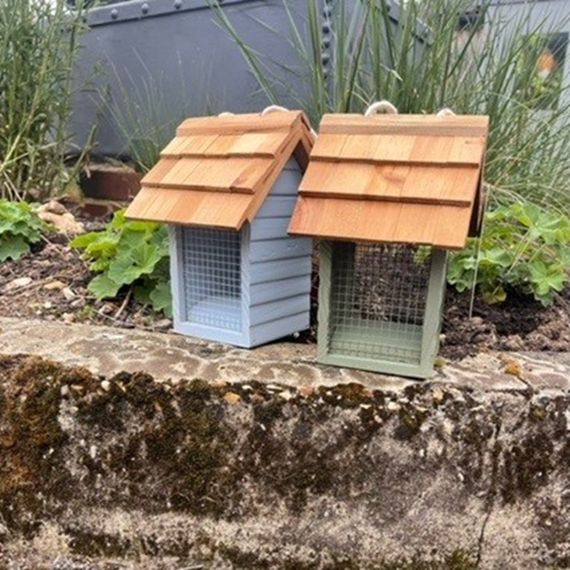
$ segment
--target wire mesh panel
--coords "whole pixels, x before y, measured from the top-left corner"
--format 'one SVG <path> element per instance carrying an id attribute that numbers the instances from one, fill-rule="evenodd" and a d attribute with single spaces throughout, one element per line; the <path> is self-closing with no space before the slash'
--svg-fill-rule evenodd
<path id="1" fill-rule="evenodd" d="M 236 231 L 205 228 L 181 228 L 181 243 L 183 294 L 182 304 L 185 321 L 207 326 L 240 332 L 242 326 L 241 311 L 241 234 Z"/>
<path id="2" fill-rule="evenodd" d="M 383 244 L 359 244 L 343 242 L 332 242 L 332 255 L 330 304 L 327 345 L 329 353 L 358 358 L 386 360 L 409 364 L 419 364 L 421 359 L 422 339 L 430 274 L 430 260 L 417 254 L 417 248 L 403 245 Z"/>

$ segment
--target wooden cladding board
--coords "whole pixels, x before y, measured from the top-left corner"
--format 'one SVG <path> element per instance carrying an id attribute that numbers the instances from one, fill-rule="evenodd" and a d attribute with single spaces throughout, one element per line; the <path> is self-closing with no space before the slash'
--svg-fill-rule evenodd
<path id="1" fill-rule="evenodd" d="M 193 225 L 221 227 L 239 229 L 245 220 L 252 219 L 287 161 L 293 154 L 304 171 L 308 163 L 308 157 L 314 141 L 306 117 L 299 111 L 272 112 L 264 116 L 253 114 L 195 118 L 186 120 L 178 129 L 176 136 L 162 152 L 160 160 L 142 180 L 142 189 L 128 209 L 126 215 L 132 218 Z"/>
<path id="2" fill-rule="evenodd" d="M 311 153 L 309 166 L 300 185 L 299 198 L 289 228 L 290 233 L 320 237 L 372 241 L 427 244 L 456 250 L 463 247 L 474 211 L 474 203 L 478 204 L 488 125 L 488 117 L 467 116 L 379 115 L 368 117 L 357 115 L 325 115 L 321 124 L 320 133 Z"/>

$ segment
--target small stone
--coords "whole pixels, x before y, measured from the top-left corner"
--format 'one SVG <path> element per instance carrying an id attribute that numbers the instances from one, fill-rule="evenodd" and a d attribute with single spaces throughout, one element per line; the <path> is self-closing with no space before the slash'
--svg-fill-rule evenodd
<path id="1" fill-rule="evenodd" d="M 432 398 L 434 402 L 438 403 L 442 401 L 444 396 L 444 393 L 442 389 L 438 386 L 437 386 L 433 388 L 432 393 Z"/>
<path id="2" fill-rule="evenodd" d="M 106 391 L 109 391 L 111 387 L 111 385 L 109 381 L 107 380 L 103 380 L 101 383 L 101 388 Z"/>
<path id="3" fill-rule="evenodd" d="M 165 331 L 170 329 L 172 326 L 172 321 L 167 318 L 156 321 L 154 324 L 154 329 L 159 330 Z"/>
<path id="4" fill-rule="evenodd" d="M 51 301 L 47 301 L 43 303 L 42 307 L 45 309 L 50 309 L 54 306 L 53 305 Z"/>
<path id="5" fill-rule="evenodd" d="M 287 390 L 283 391 L 279 394 L 279 397 L 287 401 L 291 400 L 294 396 L 294 395 L 291 391 Z"/>
<path id="6" fill-rule="evenodd" d="M 106 303 L 98 311 L 100 314 L 107 315 L 113 312 L 115 310 L 114 309 L 113 305 Z"/>
<path id="7" fill-rule="evenodd" d="M 524 375 L 524 371 L 523 366 L 520 361 L 514 358 L 508 357 L 502 357 L 503 367 L 503 371 L 507 374 L 515 376 L 520 378 Z"/>
<path id="8" fill-rule="evenodd" d="M 54 200 L 51 200 L 47 203 L 42 205 L 38 208 L 38 212 L 48 212 L 61 215 L 67 213 L 67 209 L 63 205 L 58 202 Z"/>
<path id="9" fill-rule="evenodd" d="M 233 392 L 227 392 L 223 397 L 225 401 L 231 404 L 238 403 L 241 399 L 241 397 L 237 394 Z"/>
<path id="10" fill-rule="evenodd" d="M 448 419 L 445 419 L 442 424 L 443 430 L 447 435 L 451 435 L 455 429 L 455 427 L 452 421 Z"/>
<path id="11" fill-rule="evenodd" d="M 447 362 L 445 358 L 441 356 L 438 355 L 434 360 L 434 367 L 439 368 L 443 368 L 446 364 Z"/>
<path id="12" fill-rule="evenodd" d="M 68 287 L 64 287 L 62 290 L 62 293 L 66 300 L 69 301 L 73 300 L 76 296 L 74 292 Z"/>
<path id="13" fill-rule="evenodd" d="M 302 386 L 298 387 L 298 392 L 304 397 L 308 397 L 314 393 L 314 388 L 311 386 Z"/>
<path id="14" fill-rule="evenodd" d="M 61 290 L 65 288 L 66 284 L 60 281 L 53 281 L 49 283 L 48 283 L 43 286 L 43 289 L 48 290 Z"/>
<path id="15" fill-rule="evenodd" d="M 53 225 L 57 232 L 69 236 L 84 232 L 84 227 L 82 223 L 76 221 L 74 216 L 70 213 L 60 204 L 54 201 L 53 201 L 38 208 L 38 216 L 44 221 Z"/>
<path id="16" fill-rule="evenodd" d="M 390 401 L 386 406 L 387 409 L 391 411 L 398 411 L 401 409 L 401 405 L 396 402 Z"/>
<path id="17" fill-rule="evenodd" d="M 75 320 L 75 316 L 71 313 L 63 313 L 61 317 L 64 323 L 65 323 L 69 324 L 74 322 Z"/>
<path id="18" fill-rule="evenodd" d="M 70 390 L 68 385 L 63 385 L 60 390 L 60 394 L 63 396 L 67 396 L 69 394 Z"/>
<path id="19" fill-rule="evenodd" d="M 28 277 L 20 277 L 9 282 L 3 287 L 3 291 L 7 292 L 10 291 L 25 287 L 31 283 L 32 279 Z"/>

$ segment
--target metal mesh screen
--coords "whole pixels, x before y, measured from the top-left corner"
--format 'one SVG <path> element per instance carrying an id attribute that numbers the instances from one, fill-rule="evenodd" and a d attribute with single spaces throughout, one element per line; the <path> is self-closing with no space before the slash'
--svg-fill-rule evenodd
<path id="1" fill-rule="evenodd" d="M 241 331 L 241 262 L 240 233 L 234 231 L 205 228 L 181 228 L 182 272 L 184 299 L 182 303 L 186 321 L 212 327 L 237 331 Z"/>
<path id="2" fill-rule="evenodd" d="M 417 248 L 402 245 L 382 244 L 358 244 L 342 242 L 332 242 L 331 288 L 328 347 L 330 353 L 356 357 L 413 364 L 420 363 L 423 324 L 425 316 L 430 267 L 430 260 L 416 255 Z"/>

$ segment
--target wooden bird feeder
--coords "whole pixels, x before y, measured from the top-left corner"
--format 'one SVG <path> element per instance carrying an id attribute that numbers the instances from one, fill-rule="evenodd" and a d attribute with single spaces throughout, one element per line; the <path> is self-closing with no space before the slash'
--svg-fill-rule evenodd
<path id="1" fill-rule="evenodd" d="M 297 203 L 289 229 L 290 233 L 320 238 L 320 268 L 318 358 L 323 363 L 422 378 L 431 375 L 438 348 L 444 292 L 447 250 L 462 249 L 468 235 L 477 233 L 481 215 L 481 179 L 489 118 L 480 116 L 354 115 L 324 115 L 317 141 L 311 153 L 309 166 L 302 180 Z"/>
<path id="2" fill-rule="evenodd" d="M 142 189 L 125 213 L 131 218 L 169 223 L 174 327 L 180 333 L 251 348 L 309 327 L 310 283 L 312 244 L 310 239 L 288 236 L 287 230 L 302 174 L 306 168 L 313 139 L 306 117 L 300 112 L 284 111 L 265 114 L 229 115 L 189 119 L 181 124 L 173 141 L 162 151 L 160 162 L 142 179 Z"/>

